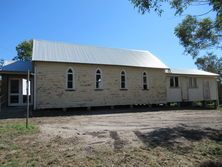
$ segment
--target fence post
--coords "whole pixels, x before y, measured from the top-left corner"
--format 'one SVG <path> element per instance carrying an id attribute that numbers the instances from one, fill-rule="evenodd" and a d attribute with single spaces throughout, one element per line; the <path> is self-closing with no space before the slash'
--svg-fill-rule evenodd
<path id="1" fill-rule="evenodd" d="M 28 128 L 28 124 L 29 114 L 29 87 L 30 73 L 28 69 L 27 78 L 27 88 L 26 86 L 27 92 L 26 91 L 27 95 L 27 107 L 26 120 L 26 128 Z"/>
<path id="2" fill-rule="evenodd" d="M 0 75 L 0 113 L 2 109 L 2 79 Z"/>

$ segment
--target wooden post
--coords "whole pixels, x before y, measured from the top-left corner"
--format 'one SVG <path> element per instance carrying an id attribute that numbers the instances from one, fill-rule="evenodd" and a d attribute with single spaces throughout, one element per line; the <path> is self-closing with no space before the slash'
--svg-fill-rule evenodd
<path id="1" fill-rule="evenodd" d="M 30 72 L 28 69 L 27 78 L 27 88 L 26 86 L 27 92 L 27 107 L 26 120 L 26 128 L 28 128 L 28 124 L 29 112 L 29 84 L 30 76 Z"/>
<path id="2" fill-rule="evenodd" d="M 2 101 L 2 77 L 0 75 L 0 111 L 1 113 Z"/>

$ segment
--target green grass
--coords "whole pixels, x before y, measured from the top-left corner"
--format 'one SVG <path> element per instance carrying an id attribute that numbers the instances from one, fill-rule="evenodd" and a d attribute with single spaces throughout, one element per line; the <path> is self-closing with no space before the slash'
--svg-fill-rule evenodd
<path id="1" fill-rule="evenodd" d="M 18 167 L 19 166 L 19 162 L 16 160 L 11 160 L 11 161 L 5 164 L 1 165 L 0 166 L 1 167 Z"/>
<path id="2" fill-rule="evenodd" d="M 5 123 L 1 125 L 0 126 L 0 150 L 15 150 L 19 149 L 19 145 L 18 147 L 17 143 L 16 143 L 11 142 L 18 137 L 23 136 L 30 135 L 34 134 L 38 132 L 38 127 L 35 125 L 30 125 L 26 128 L 25 124 L 17 123 Z"/>
<path id="3" fill-rule="evenodd" d="M 209 156 L 213 156 L 218 158 L 222 158 L 222 142 L 220 141 L 216 142 L 216 141 L 205 140 L 207 141 L 196 144 L 194 150 L 195 150 L 200 153 L 200 154 L 204 156 L 208 155 Z"/>
<path id="4" fill-rule="evenodd" d="M 31 124 L 26 128 L 26 125 L 21 123 L 11 122 L 5 122 L 1 124 L 0 125 L 0 167 L 14 167 L 23 166 L 24 162 L 21 160 L 24 155 L 25 155 L 26 151 L 23 150 L 23 149 L 26 144 L 24 143 L 23 143 L 25 138 L 29 137 L 34 134 L 38 132 L 39 130 L 37 125 Z M 34 165 L 29 165 L 32 166 Z M 21 164 L 22 162 L 22 166 Z"/>
<path id="5" fill-rule="evenodd" d="M 25 124 L 11 123 L 10 124 L 6 124 L 0 125 L 0 134 L 3 135 L 8 135 L 12 136 L 16 135 L 15 136 L 28 134 L 32 134 L 37 132 L 38 130 L 37 126 L 35 125 L 29 125 L 26 129 L 26 125 Z"/>

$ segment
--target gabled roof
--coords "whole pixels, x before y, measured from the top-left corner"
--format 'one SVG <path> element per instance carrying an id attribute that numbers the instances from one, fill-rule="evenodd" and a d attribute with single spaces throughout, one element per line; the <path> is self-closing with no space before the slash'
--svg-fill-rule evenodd
<path id="1" fill-rule="evenodd" d="M 16 61 L 5 61 L 3 65 L 2 69 L 0 69 L 0 73 L 27 73 L 28 70 L 32 71 L 32 62 Z"/>
<path id="2" fill-rule="evenodd" d="M 168 68 L 162 61 L 148 51 L 129 50 L 125 49 L 119 49 L 100 47 L 81 45 L 68 44 L 59 42 L 54 42 L 39 40 L 34 40 L 33 47 L 33 53 L 32 60 L 35 61 L 61 62 L 75 63 L 94 64 L 112 65 L 129 66 L 141 67 L 156 68 L 160 68 L 164 69 Z"/>
<path id="3" fill-rule="evenodd" d="M 168 74 L 172 74 L 185 75 L 191 75 L 206 76 L 220 76 L 217 74 L 205 71 L 194 69 L 169 69 L 171 70 L 166 70 L 167 75 Z"/>

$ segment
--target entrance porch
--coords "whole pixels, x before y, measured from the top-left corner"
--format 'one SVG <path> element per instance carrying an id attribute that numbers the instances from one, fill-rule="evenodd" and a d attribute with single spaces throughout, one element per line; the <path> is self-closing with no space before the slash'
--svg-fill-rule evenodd
<path id="1" fill-rule="evenodd" d="M 28 82 L 27 76 L 28 78 L 28 70 L 32 71 L 32 67 L 30 62 L 16 61 L 17 62 L 10 63 L 3 66 L 2 70 L 0 70 L 1 79 L 0 80 L 0 115 L 2 111 L 3 112 L 8 112 L 11 110 L 8 108 L 21 107 L 19 108 L 24 108 L 27 104 L 27 98 L 29 98 L 29 104 L 32 105 L 33 103 L 33 77 L 30 77 Z"/>

